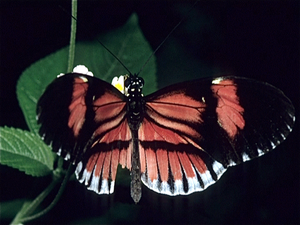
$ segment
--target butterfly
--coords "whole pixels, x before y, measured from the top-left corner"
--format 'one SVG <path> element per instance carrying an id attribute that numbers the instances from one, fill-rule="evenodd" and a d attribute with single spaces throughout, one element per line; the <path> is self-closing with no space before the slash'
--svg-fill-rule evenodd
<path id="1" fill-rule="evenodd" d="M 143 96 L 144 79 L 135 74 L 130 74 L 124 82 L 126 93 L 122 93 L 112 85 L 100 79 L 82 73 L 74 72 L 57 77 L 46 89 L 37 104 L 37 113 L 38 123 L 41 124 L 39 132 L 46 144 L 51 145 L 53 150 L 76 166 L 75 173 L 78 180 L 86 185 L 88 189 L 100 194 L 113 194 L 118 164 L 131 171 L 131 196 L 135 202 L 139 202 L 142 193 L 141 188 L 141 182 L 155 192 L 173 196 L 178 195 L 184 195 L 203 190 L 217 181 L 227 168 L 263 155 L 273 149 L 283 141 L 292 130 L 295 119 L 295 110 L 290 100 L 278 89 L 269 84 L 246 78 L 231 76 L 225 76 L 188 81 L 172 85 L 159 90 L 147 96 Z"/>

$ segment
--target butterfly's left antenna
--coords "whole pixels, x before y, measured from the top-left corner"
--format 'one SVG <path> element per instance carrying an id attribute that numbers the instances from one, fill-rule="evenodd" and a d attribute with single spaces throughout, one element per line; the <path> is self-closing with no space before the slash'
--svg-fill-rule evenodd
<path id="1" fill-rule="evenodd" d="M 75 52 L 75 42 L 76 28 L 77 16 L 76 18 L 77 13 L 77 0 L 73 0 L 72 3 L 72 14 L 70 14 L 70 15 L 72 19 L 71 29 L 70 44 L 69 57 L 68 68 L 68 72 L 72 71 L 74 59 Z M 133 74 L 131 72 L 119 58 L 108 48 L 97 38 L 96 41 L 106 50 L 126 69 L 129 74 Z M 63 9 L 65 12 L 69 14 L 65 9 Z M 73 53 L 73 55 L 70 54 Z M 74 6 L 75 4 L 76 6 Z M 74 50 L 72 50 L 73 48 Z"/>
<path id="2" fill-rule="evenodd" d="M 121 65 L 126 69 L 129 74 L 132 74 L 130 71 L 118 57 L 111 51 L 98 39 L 96 39 L 98 43 L 108 51 Z"/>

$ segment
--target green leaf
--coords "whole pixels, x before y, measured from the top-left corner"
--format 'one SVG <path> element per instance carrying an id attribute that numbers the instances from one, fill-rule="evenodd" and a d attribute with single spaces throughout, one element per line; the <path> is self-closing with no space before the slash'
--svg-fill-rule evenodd
<path id="1" fill-rule="evenodd" d="M 46 145 L 45 145 L 40 137 L 30 132 L 18 129 L 5 127 L 0 127 L 0 154 L 1 152 L 0 162 L 1 164 L 9 166 L 24 172 L 29 175 L 36 176 L 44 176 L 49 174 L 53 169 L 54 156 L 50 148 Z"/>
<path id="2" fill-rule="evenodd" d="M 38 126 L 36 122 L 36 105 L 38 100 L 46 88 L 56 77 L 59 73 L 66 73 L 68 54 L 68 46 L 40 60 L 32 65 L 23 72 L 18 82 L 17 89 L 18 100 L 30 130 L 38 135 Z M 148 58 L 152 53 L 152 49 L 144 37 L 138 25 L 138 19 L 136 14 L 133 14 L 125 25 L 122 27 L 97 37 L 106 47 L 115 54 L 132 73 L 137 73 L 143 66 L 146 62 Z M 89 71 L 93 72 L 94 76 L 111 83 L 112 77 L 123 75 L 128 73 L 124 67 L 106 50 L 100 45 L 98 41 L 92 42 L 76 43 L 75 58 L 75 65 L 84 65 L 88 67 Z M 140 75 L 144 78 L 147 83 L 143 93 L 147 94 L 156 90 L 156 76 L 155 78 L 156 68 L 155 59 L 153 56 L 143 70 Z"/>

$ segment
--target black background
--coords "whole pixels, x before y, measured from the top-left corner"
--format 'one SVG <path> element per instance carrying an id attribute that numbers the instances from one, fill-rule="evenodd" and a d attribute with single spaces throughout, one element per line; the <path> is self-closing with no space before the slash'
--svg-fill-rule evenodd
<path id="1" fill-rule="evenodd" d="M 193 2 L 151 1 L 80 1 L 78 7 L 78 40 L 91 40 L 98 34 L 122 25 L 134 11 L 138 14 L 142 31 L 154 50 L 181 18 L 187 17 L 156 54 L 158 67 L 157 77 L 159 87 L 184 80 L 217 74 L 231 73 L 235 75 L 252 78 L 267 82 L 281 89 L 291 100 L 294 104 L 299 119 L 300 73 L 299 56 L 299 1 L 201 1 L 190 11 Z M 219 224 L 289 224 L 300 223 L 299 134 L 299 123 L 297 120 L 294 130 L 286 141 L 266 156 L 230 169 L 224 174 L 220 181 L 205 191 L 187 196 L 172 197 L 156 194 L 144 187 L 142 201 L 136 206 L 130 198 L 128 187 L 117 186 L 113 196 L 96 196 L 74 181 L 68 185 L 65 194 L 56 207 L 48 214 L 35 223 L 87 223 L 87 218 L 101 217 L 96 223 L 153 223 L 172 224 L 176 223 Z M 69 40 L 70 24 L 70 16 L 62 10 L 70 11 L 70 1 L 1 1 L 0 88 L 0 125 L 28 129 L 16 98 L 15 89 L 18 78 L 23 70 L 39 59 L 67 45 Z M 1 201 L 27 197 L 29 192 L 34 196 L 49 182 L 49 178 L 37 179 L 29 177 L 13 169 L 1 165 Z"/>

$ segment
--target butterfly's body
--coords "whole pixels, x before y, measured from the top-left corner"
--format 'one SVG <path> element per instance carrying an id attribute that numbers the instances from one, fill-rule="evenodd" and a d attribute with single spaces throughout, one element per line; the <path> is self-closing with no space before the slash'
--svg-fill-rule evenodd
<path id="1" fill-rule="evenodd" d="M 144 82 L 142 78 L 137 77 L 137 75 L 133 75 L 128 78 L 126 82 L 128 83 L 127 88 L 128 86 L 128 93 L 126 101 L 127 107 L 127 118 L 129 127 L 130 127 L 132 139 L 132 152 L 131 161 L 132 165 L 131 172 L 131 197 L 135 202 L 139 202 L 141 195 L 141 176 L 140 159 L 139 152 L 138 135 L 138 131 L 143 120 L 144 116 L 144 110 L 145 104 L 142 93 L 142 89 L 144 84 Z"/>
<path id="2" fill-rule="evenodd" d="M 129 93 L 125 95 L 111 85 L 99 79 L 81 74 L 71 73 L 56 79 L 47 89 L 39 101 L 37 110 L 38 120 L 41 125 L 40 132 L 46 143 L 51 144 L 54 151 L 76 164 L 76 175 L 79 181 L 83 183 L 98 194 L 113 193 L 118 163 L 127 168 L 131 171 L 131 195 L 134 201 L 138 202 L 141 197 L 141 181 L 148 187 L 156 192 L 171 195 L 184 195 L 203 190 L 218 180 L 228 167 L 258 157 L 274 148 L 285 139 L 292 129 L 294 122 L 294 108 L 290 101 L 281 91 L 270 85 L 245 78 L 231 77 L 210 78 L 186 82 L 170 86 L 144 97 L 141 92 L 144 84 L 142 79 L 135 75 L 130 75 L 125 84 Z"/>

